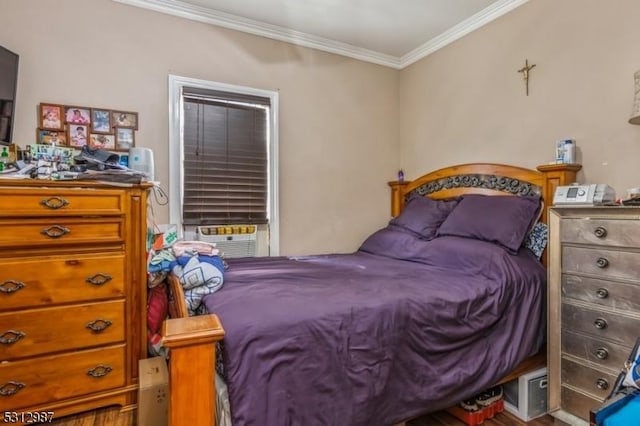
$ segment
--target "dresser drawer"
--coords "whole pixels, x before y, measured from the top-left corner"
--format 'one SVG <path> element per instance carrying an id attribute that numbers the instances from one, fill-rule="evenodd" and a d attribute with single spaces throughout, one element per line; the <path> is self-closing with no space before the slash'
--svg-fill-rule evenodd
<path id="1" fill-rule="evenodd" d="M 0 261 L 0 312 L 12 309 L 49 304 L 76 302 L 123 297 L 125 293 L 125 256 L 122 252 L 117 254 L 69 255 L 50 257 L 10 258 Z"/>
<path id="2" fill-rule="evenodd" d="M 640 312 L 640 285 L 627 284 L 601 279 L 585 277 L 574 275 L 562 274 L 562 296 L 573 299 L 621 310 L 633 312 Z"/>
<path id="3" fill-rule="evenodd" d="M 118 218 L 60 218 L 58 219 L 28 219 L 17 222 L 8 220 L 0 220 L 0 248 L 15 247 L 38 247 L 49 246 L 53 247 L 70 244 L 95 244 L 120 242 L 124 241 L 124 231 L 123 221 Z"/>
<path id="4" fill-rule="evenodd" d="M 614 219 L 600 219 L 581 218 L 577 219 L 563 219 L 560 231 L 560 237 L 562 242 L 582 244 L 592 244 L 625 247 L 637 247 L 640 240 L 640 222 L 636 220 Z"/>
<path id="5" fill-rule="evenodd" d="M 604 338 L 618 343 L 628 347 L 633 347 L 640 328 L 640 319 L 624 315 L 611 313 L 583 307 L 579 307 L 568 303 L 563 303 L 561 319 L 562 323 L 562 329 L 574 332 L 587 334 L 599 338 Z"/>
<path id="6" fill-rule="evenodd" d="M 563 386 L 561 389 L 561 399 L 563 408 L 567 411 L 576 416 L 581 418 L 586 421 L 589 421 L 589 415 L 590 411 L 598 407 L 603 403 L 604 399 L 605 398 L 599 399 L 584 394 Z"/>
<path id="7" fill-rule="evenodd" d="M 622 367 L 627 359 L 628 355 L 632 349 L 618 344 L 614 344 L 592 337 L 572 333 L 563 329 L 561 336 L 561 348 L 563 353 L 592 362 L 600 367 L 609 369 L 618 372 Z"/>
<path id="8" fill-rule="evenodd" d="M 99 215 L 120 215 L 125 212 L 127 199 L 122 191 L 112 190 L 27 188 L 16 189 L 0 188 L 0 217 L 52 216 L 59 216 L 72 215 L 76 216 Z"/>
<path id="9" fill-rule="evenodd" d="M 602 400 L 607 397 L 615 383 L 617 378 L 617 374 L 601 371 L 588 366 L 579 364 L 570 360 L 563 358 L 561 362 L 561 379 L 563 384 L 576 388 L 590 395 L 595 399 Z"/>
<path id="10" fill-rule="evenodd" d="M 10 410 L 15 411 L 25 407 L 30 407 L 68 398 L 85 395 L 125 385 L 125 345 L 119 345 L 110 347 L 36 358 L 20 361 L 0 363 L 0 390 L 11 395 L 0 397 L 0 411 Z"/>
<path id="11" fill-rule="evenodd" d="M 112 343 L 123 342 L 125 334 L 125 300 L 117 300 L 106 302 L 26 310 L 17 315 L 11 312 L 0 314 L 0 362 L 7 360 L 73 349 L 84 348 Z"/>
<path id="12" fill-rule="evenodd" d="M 611 250 L 596 248 L 569 247 L 564 246 L 562 250 L 562 263 L 563 273 L 576 273 L 597 275 L 606 278 L 619 278 L 640 281 L 640 274 L 638 265 L 640 265 L 640 253 Z"/>

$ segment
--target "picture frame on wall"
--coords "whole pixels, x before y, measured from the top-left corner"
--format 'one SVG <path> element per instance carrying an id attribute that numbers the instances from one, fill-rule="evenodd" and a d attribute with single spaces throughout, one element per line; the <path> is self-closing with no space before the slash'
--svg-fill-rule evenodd
<path id="1" fill-rule="evenodd" d="M 132 128 L 138 131 L 138 113 L 134 112 L 120 111 L 112 111 L 112 126 L 123 128 Z"/>
<path id="2" fill-rule="evenodd" d="M 57 145 L 67 145 L 67 136 L 65 132 L 60 130 L 52 130 L 41 128 L 37 129 L 37 133 L 36 144 L 45 144 L 50 145 L 52 144 Z"/>
<path id="3" fill-rule="evenodd" d="M 69 124 L 67 128 L 67 140 L 69 141 L 69 145 L 76 148 L 81 148 L 88 144 L 89 132 L 89 126 L 85 124 Z"/>
<path id="4" fill-rule="evenodd" d="M 64 130 L 64 109 L 62 105 L 57 104 L 39 103 L 39 127 L 43 129 L 52 130 Z"/>
<path id="5" fill-rule="evenodd" d="M 100 134 L 90 133 L 90 139 L 89 146 L 94 149 L 116 150 L 115 134 Z"/>
<path id="6" fill-rule="evenodd" d="M 13 107 L 13 101 L 9 100 L 0 99 L 0 116 L 5 117 L 9 117 L 12 115 Z"/>
<path id="7" fill-rule="evenodd" d="M 116 151 L 128 151 L 131 147 L 135 146 L 134 128 L 130 127 L 115 127 L 115 133 Z"/>
<path id="8" fill-rule="evenodd" d="M 10 120 L 9 117 L 0 117 L 0 140 L 4 141 L 8 139 L 9 127 Z"/>
<path id="9" fill-rule="evenodd" d="M 65 122 L 75 124 L 90 124 L 91 120 L 91 109 L 87 107 L 71 106 L 65 106 Z"/>
<path id="10" fill-rule="evenodd" d="M 111 110 L 91 108 L 91 131 L 94 133 L 108 134 L 112 134 L 111 115 Z"/>

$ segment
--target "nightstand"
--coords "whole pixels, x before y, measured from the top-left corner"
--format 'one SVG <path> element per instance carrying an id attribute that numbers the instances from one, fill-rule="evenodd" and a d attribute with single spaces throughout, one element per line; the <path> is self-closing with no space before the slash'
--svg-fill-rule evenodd
<path id="1" fill-rule="evenodd" d="M 590 410 L 599 407 L 610 392 L 621 369 L 640 333 L 640 249 L 640 207 L 555 207 L 549 211 L 548 285 L 548 408 L 551 415 L 573 425 L 588 424 Z"/>

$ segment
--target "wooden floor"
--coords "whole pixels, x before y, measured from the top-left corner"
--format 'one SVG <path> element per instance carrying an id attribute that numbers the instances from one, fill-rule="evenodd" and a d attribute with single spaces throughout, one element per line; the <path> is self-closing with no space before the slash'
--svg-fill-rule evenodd
<path id="1" fill-rule="evenodd" d="M 120 413 L 118 408 L 107 408 L 83 414 L 76 415 L 54 420 L 53 424 L 60 426 L 136 426 L 135 412 Z M 565 426 L 565 423 L 555 420 L 550 416 L 544 416 L 529 422 L 524 422 L 506 412 L 503 412 L 490 419 L 484 421 L 481 426 Z M 406 426 L 465 426 L 466 424 L 455 417 L 443 411 L 415 419 L 407 423 Z"/>
<path id="2" fill-rule="evenodd" d="M 131 411 L 120 413 L 119 407 L 107 408 L 70 416 L 54 420 L 51 424 L 69 426 L 134 426 L 137 424 L 136 411 Z"/>

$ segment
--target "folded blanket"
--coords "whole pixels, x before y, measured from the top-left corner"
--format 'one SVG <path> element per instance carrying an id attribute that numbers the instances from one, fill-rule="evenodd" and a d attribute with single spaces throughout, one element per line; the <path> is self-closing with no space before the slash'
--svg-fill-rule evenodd
<path id="1" fill-rule="evenodd" d="M 185 255 L 200 255 L 217 256 L 221 254 L 219 250 L 215 248 L 215 244 L 201 241 L 177 241 L 172 247 L 174 255 L 178 257 Z"/>
<path id="2" fill-rule="evenodd" d="M 185 291 L 197 287 L 203 286 L 212 287 L 216 289 L 222 285 L 224 268 L 221 257 L 201 255 L 189 256 L 184 255 L 178 257 L 171 264 L 171 270 L 179 279 Z"/>

